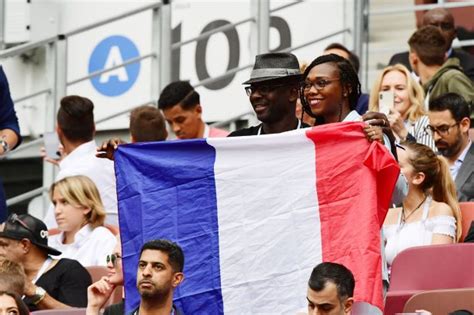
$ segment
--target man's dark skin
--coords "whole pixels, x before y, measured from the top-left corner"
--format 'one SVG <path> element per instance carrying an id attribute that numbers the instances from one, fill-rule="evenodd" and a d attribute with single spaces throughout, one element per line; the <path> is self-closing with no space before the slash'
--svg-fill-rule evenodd
<path id="1" fill-rule="evenodd" d="M 262 122 L 262 133 L 269 134 L 279 133 L 295 129 L 298 123 L 298 121 L 295 115 L 296 101 L 298 97 L 298 90 L 297 83 L 293 80 L 281 79 L 277 80 L 265 81 L 257 83 L 251 84 L 252 92 L 249 97 L 250 101 L 258 119 Z M 261 90 L 265 90 L 272 86 L 273 86 L 268 93 L 262 93 Z"/>
<path id="2" fill-rule="evenodd" d="M 445 9 L 441 8 L 437 8 L 429 11 L 423 15 L 423 26 L 431 25 L 439 28 L 443 36 L 446 39 L 448 47 L 446 48 L 449 49 L 452 45 L 452 43 L 456 36 L 456 30 L 454 24 L 454 19 L 452 15 Z"/>

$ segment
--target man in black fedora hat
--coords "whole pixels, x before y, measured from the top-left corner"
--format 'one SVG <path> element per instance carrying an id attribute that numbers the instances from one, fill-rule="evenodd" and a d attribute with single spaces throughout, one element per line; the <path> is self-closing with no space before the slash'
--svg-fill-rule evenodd
<path id="1" fill-rule="evenodd" d="M 257 55 L 250 79 L 244 82 L 245 89 L 258 119 L 262 122 L 260 125 L 232 132 L 229 136 L 245 136 L 278 133 L 306 127 L 308 126 L 295 117 L 296 102 L 298 98 L 298 88 L 302 77 L 297 57 L 290 53 L 267 53 L 265 54 Z"/>
<path id="2" fill-rule="evenodd" d="M 61 255 L 60 251 L 48 246 L 48 231 L 46 225 L 40 220 L 28 214 L 23 215 L 11 214 L 0 230 L 0 256 L 23 265 L 26 276 L 24 294 L 24 300 L 31 311 L 42 309 L 57 309 L 73 307 L 85 307 L 87 303 L 87 288 L 91 283 L 91 278 L 88 272 L 79 262 L 69 259 L 54 259 L 49 255 Z"/>

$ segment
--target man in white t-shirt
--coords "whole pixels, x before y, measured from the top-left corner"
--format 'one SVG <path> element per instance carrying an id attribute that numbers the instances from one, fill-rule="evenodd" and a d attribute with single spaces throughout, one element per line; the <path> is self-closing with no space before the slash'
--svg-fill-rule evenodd
<path id="1" fill-rule="evenodd" d="M 60 141 L 63 147 L 63 153 L 65 156 L 59 163 L 59 172 L 55 180 L 56 181 L 68 176 L 79 175 L 83 175 L 89 177 L 96 185 L 99 191 L 107 216 L 105 222 L 109 224 L 118 225 L 117 200 L 114 167 L 113 162 L 106 159 L 101 159 L 96 157 L 96 151 L 97 145 L 94 139 L 95 133 L 95 127 L 93 111 L 94 106 L 91 100 L 80 96 L 73 95 L 64 97 L 61 101 L 57 116 L 57 126 L 56 130 Z M 57 226 L 54 215 L 54 206 L 51 204 L 45 217 L 44 221 L 50 229 Z"/>

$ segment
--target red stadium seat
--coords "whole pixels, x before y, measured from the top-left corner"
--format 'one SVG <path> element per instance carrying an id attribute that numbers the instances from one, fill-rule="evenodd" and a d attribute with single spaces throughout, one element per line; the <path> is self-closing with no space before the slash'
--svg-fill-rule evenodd
<path id="1" fill-rule="evenodd" d="M 471 222 L 474 221 L 474 202 L 460 202 L 459 204 L 460 206 L 462 218 L 462 233 L 461 240 L 459 241 L 463 241 L 466 236 L 471 225 Z"/>
<path id="2" fill-rule="evenodd" d="M 86 308 L 72 308 L 68 309 L 61 309 L 45 310 L 37 311 L 30 313 L 35 315 L 37 315 L 35 314 L 42 315 L 85 315 L 86 313 Z"/>
<path id="3" fill-rule="evenodd" d="M 474 243 L 464 243 L 460 244 L 435 245 L 416 247 L 406 249 L 396 256 L 393 262 L 391 272 L 390 287 L 387 296 L 384 314 L 390 315 L 401 312 L 408 299 L 415 294 L 424 291 L 438 289 L 470 288 L 474 287 L 474 272 L 469 272 L 474 264 Z"/>
<path id="4" fill-rule="evenodd" d="M 119 232 L 119 227 L 114 225 L 108 224 L 104 224 L 104 228 L 105 227 L 111 231 L 114 236 L 118 235 L 120 231 Z"/>
<path id="5" fill-rule="evenodd" d="M 465 309 L 468 310 L 474 310 L 474 288 L 469 288 L 467 289 L 457 289 L 439 290 L 427 291 L 416 294 L 409 299 L 404 308 L 404 313 L 414 312 L 420 309 L 424 309 L 429 311 L 433 314 L 447 314 L 455 310 Z"/>
<path id="6" fill-rule="evenodd" d="M 107 276 L 108 272 L 108 270 L 106 267 L 102 266 L 89 266 L 85 268 L 87 269 L 87 270 L 91 276 L 92 280 L 93 283 L 101 279 L 102 277 Z"/>

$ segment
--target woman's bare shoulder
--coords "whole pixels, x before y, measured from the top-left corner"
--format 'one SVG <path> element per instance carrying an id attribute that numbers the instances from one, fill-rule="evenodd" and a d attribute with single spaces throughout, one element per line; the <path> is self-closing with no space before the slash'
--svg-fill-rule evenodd
<path id="1" fill-rule="evenodd" d="M 442 216 L 440 215 L 450 216 L 454 217 L 453 209 L 447 204 L 443 202 L 432 201 L 432 203 L 430 207 L 430 210 L 429 217 Z"/>

